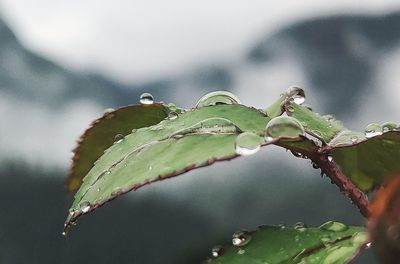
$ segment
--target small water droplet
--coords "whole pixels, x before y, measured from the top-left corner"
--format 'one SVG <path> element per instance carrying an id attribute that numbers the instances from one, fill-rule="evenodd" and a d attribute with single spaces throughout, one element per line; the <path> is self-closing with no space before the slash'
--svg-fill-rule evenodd
<path id="1" fill-rule="evenodd" d="M 297 86 L 291 86 L 287 91 L 288 94 L 291 95 L 290 99 L 295 103 L 299 105 L 303 104 L 305 101 L 305 94 L 303 89 Z"/>
<path id="2" fill-rule="evenodd" d="M 119 143 L 124 139 L 124 135 L 120 134 L 116 134 L 114 138 L 114 143 Z"/>
<path id="3" fill-rule="evenodd" d="M 303 156 L 302 154 L 293 150 L 290 150 L 292 154 L 296 157 L 300 157 L 299 158 Z"/>
<path id="4" fill-rule="evenodd" d="M 62 234 L 62 236 L 66 236 L 66 231 L 63 231 Z"/>
<path id="5" fill-rule="evenodd" d="M 211 251 L 211 253 L 212 257 L 216 258 L 222 255 L 224 250 L 224 248 L 223 247 L 218 245 L 219 246 L 214 246 Z"/>
<path id="6" fill-rule="evenodd" d="M 307 226 L 303 223 L 302 222 L 298 222 L 294 225 L 294 229 L 298 231 L 303 232 L 307 230 Z"/>
<path id="7" fill-rule="evenodd" d="M 366 245 L 366 248 L 370 248 L 372 246 L 372 242 L 367 242 L 369 243 L 366 243 L 365 247 Z"/>
<path id="8" fill-rule="evenodd" d="M 101 190 L 101 188 L 97 188 L 97 192 L 100 192 Z"/>
<path id="9" fill-rule="evenodd" d="M 266 134 L 271 137 L 274 138 L 283 138 L 296 139 L 300 137 L 298 136 L 304 135 L 305 132 L 303 127 L 295 118 L 286 116 L 278 116 L 280 117 L 276 117 L 269 121 L 266 127 Z"/>
<path id="10" fill-rule="evenodd" d="M 245 156 L 254 154 L 260 150 L 261 142 L 262 138 L 257 135 L 251 132 L 245 132 L 238 135 L 235 141 L 235 150 L 237 154 Z"/>
<path id="11" fill-rule="evenodd" d="M 85 201 L 81 203 L 80 206 L 80 210 L 84 213 L 86 213 L 90 210 L 91 206 L 90 202 L 86 201 Z"/>
<path id="12" fill-rule="evenodd" d="M 333 156 L 329 155 L 328 154 L 327 159 L 329 162 L 333 162 Z"/>
<path id="13" fill-rule="evenodd" d="M 310 163 L 312 163 L 312 167 L 315 169 L 319 169 L 320 168 L 317 163 L 313 162 Z"/>
<path id="14" fill-rule="evenodd" d="M 358 137 L 356 136 L 351 136 L 350 138 L 351 142 L 355 143 L 356 142 L 358 141 Z"/>
<path id="15" fill-rule="evenodd" d="M 178 117 L 178 113 L 174 112 L 170 112 L 168 115 L 168 119 L 171 120 L 177 119 Z"/>
<path id="16" fill-rule="evenodd" d="M 373 124 L 369 124 L 365 129 L 365 135 L 368 139 L 369 138 L 376 136 L 381 135 L 383 131 L 382 127 L 379 124 L 375 123 L 371 123 Z"/>
<path id="17" fill-rule="evenodd" d="M 321 225 L 319 228 L 323 230 L 335 232 L 340 232 L 344 231 L 348 229 L 348 226 L 340 222 L 334 221 L 330 221 Z"/>
<path id="18" fill-rule="evenodd" d="M 245 230 L 242 230 L 235 232 L 232 237 L 232 242 L 233 246 L 239 247 L 247 245 L 250 241 L 251 239 L 251 235 L 249 231 Z"/>
<path id="19" fill-rule="evenodd" d="M 229 92 L 225 91 L 215 91 L 207 94 L 200 98 L 196 105 L 196 108 L 201 108 L 201 107 L 218 105 L 223 104 L 241 104 L 240 100 L 233 94 Z"/>
<path id="20" fill-rule="evenodd" d="M 387 132 L 399 129 L 399 127 L 396 123 L 390 122 L 385 122 L 387 123 L 383 123 L 382 126 L 382 130 L 383 132 Z"/>
<path id="21" fill-rule="evenodd" d="M 143 93 L 140 97 L 140 103 L 146 105 L 150 105 L 154 103 L 154 99 L 153 95 L 152 95 L 149 93 Z"/>

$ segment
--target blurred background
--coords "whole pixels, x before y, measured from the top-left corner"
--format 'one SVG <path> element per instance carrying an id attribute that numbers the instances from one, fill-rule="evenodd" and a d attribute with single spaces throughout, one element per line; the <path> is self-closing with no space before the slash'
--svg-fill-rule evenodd
<path id="1" fill-rule="evenodd" d="M 328 2 L 315 0 L 297 1 L 254 1 L 116 0 L 112 1 L 78 0 L 0 0 L 0 263 L 137 263 L 141 264 L 200 263 L 215 244 L 229 244 L 233 231 L 243 228 L 253 229 L 262 224 L 292 224 L 301 221 L 311 226 L 333 219 L 360 226 L 365 223 L 355 207 L 325 178 L 321 178 L 306 160 L 296 159 L 289 153 L 274 147 L 266 148 L 255 155 L 193 171 L 183 176 L 148 186 L 118 199 L 82 219 L 66 238 L 61 236 L 62 226 L 73 197 L 64 194 L 64 184 L 75 141 L 92 120 L 100 116 L 108 108 L 137 103 L 140 93 L 151 92 L 158 101 L 172 102 L 187 108 L 193 107 L 200 96 L 212 90 L 228 90 L 236 94 L 244 104 L 265 108 L 286 88 L 295 84 L 305 88 L 308 102 L 317 112 L 334 115 L 349 128 L 362 131 L 369 122 L 400 121 L 400 3 L 396 0 L 357 1 L 341 0 Z M 371 252 L 367 251 L 354 263 L 377 263 Z"/>

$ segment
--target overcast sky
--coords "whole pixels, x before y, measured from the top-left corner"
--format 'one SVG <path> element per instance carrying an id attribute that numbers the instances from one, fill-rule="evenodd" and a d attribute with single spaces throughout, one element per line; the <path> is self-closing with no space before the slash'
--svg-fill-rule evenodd
<path id="1" fill-rule="evenodd" d="M 178 0 L 159 1 L 151 0 L 116 0 L 110 1 L 88 0 L 0 0 L 1 12 L 21 40 L 31 49 L 74 69 L 97 70 L 119 79 L 137 81 L 178 73 L 206 62 L 238 59 L 258 38 L 274 32 L 295 21 L 306 18 L 329 14 L 348 13 L 384 13 L 400 7 L 400 1 L 394 0 L 353 1 L 349 0 L 322 1 L 318 0 L 293 1 L 239 0 L 204 0 L 200 1 Z"/>

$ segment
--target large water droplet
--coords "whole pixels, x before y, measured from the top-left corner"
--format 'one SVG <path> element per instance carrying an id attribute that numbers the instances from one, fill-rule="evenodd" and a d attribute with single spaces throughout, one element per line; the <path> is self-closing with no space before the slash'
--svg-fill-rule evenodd
<path id="1" fill-rule="evenodd" d="M 196 108 L 199 108 L 207 106 L 212 106 L 222 104 L 241 104 L 240 100 L 233 94 L 229 92 L 225 91 L 215 91 L 207 94 L 200 98 L 196 105 Z"/>
<path id="2" fill-rule="evenodd" d="M 273 118 L 271 121 L 269 121 L 266 127 L 266 134 L 271 137 L 274 138 L 279 138 L 296 139 L 300 137 L 298 136 L 304 135 L 305 132 L 303 127 L 295 118 L 286 116 L 281 116 Z"/>
<path id="3" fill-rule="evenodd" d="M 247 155 L 251 155 L 259 151 L 260 149 L 262 138 L 257 135 L 251 132 L 245 132 L 238 135 L 235 141 L 235 150 L 237 154 L 245 156 Z"/>
<path id="4" fill-rule="evenodd" d="M 340 232 L 344 231 L 348 229 L 348 226 L 342 223 L 334 221 L 330 221 L 321 225 L 319 228 L 323 230 L 335 232 Z"/>
<path id="5" fill-rule="evenodd" d="M 222 255 L 224 250 L 224 248 L 223 247 L 218 245 L 219 246 L 214 246 L 211 251 L 211 253 L 212 257 L 216 258 Z"/>
<path id="6" fill-rule="evenodd" d="M 152 95 L 149 93 L 143 93 L 140 97 L 140 103 L 146 105 L 150 105 L 154 103 L 154 99 L 153 95 Z"/>
<path id="7" fill-rule="evenodd" d="M 232 237 L 232 242 L 233 246 L 239 247 L 247 245 L 250 241 L 251 239 L 251 235 L 249 231 L 245 230 L 242 230 L 235 232 Z"/>
<path id="8" fill-rule="evenodd" d="M 90 210 L 91 206 L 90 202 L 86 201 L 85 201 L 81 203 L 80 206 L 80 211 L 83 211 L 81 212 L 86 213 Z"/>
<path id="9" fill-rule="evenodd" d="M 365 135 L 368 139 L 369 138 L 376 136 L 381 135 L 383 130 L 381 126 L 380 125 L 376 123 L 371 123 L 373 124 L 369 124 L 365 129 Z"/>
<path id="10" fill-rule="evenodd" d="M 290 100 L 291 100 L 295 103 L 300 105 L 304 103 L 305 101 L 305 94 L 303 89 L 299 87 L 295 86 L 291 86 L 287 91 L 290 96 L 291 94 Z"/>

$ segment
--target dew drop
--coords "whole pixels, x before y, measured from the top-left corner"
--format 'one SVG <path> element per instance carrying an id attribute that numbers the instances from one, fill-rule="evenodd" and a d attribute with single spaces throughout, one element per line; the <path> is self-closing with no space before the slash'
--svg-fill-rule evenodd
<path id="1" fill-rule="evenodd" d="M 251 239 L 251 235 L 249 231 L 245 230 L 242 230 L 235 232 L 232 237 L 232 242 L 233 246 L 239 247 L 247 245 L 250 241 Z"/>
<path id="2" fill-rule="evenodd" d="M 178 117 L 178 113 L 174 112 L 170 112 L 168 115 L 168 119 L 171 120 L 177 119 Z"/>
<path id="3" fill-rule="evenodd" d="M 305 101 L 305 94 L 303 89 L 297 86 L 292 86 L 288 89 L 287 93 L 291 96 L 290 99 L 296 104 L 300 105 L 304 103 Z"/>
<path id="4" fill-rule="evenodd" d="M 149 93 L 143 93 L 140 97 L 140 103 L 146 105 L 150 105 L 154 103 L 154 99 L 153 95 L 152 95 Z"/>
<path id="5" fill-rule="evenodd" d="M 119 143 L 124 139 L 124 135 L 120 134 L 116 134 L 114 138 L 114 143 Z"/>
<path id="6" fill-rule="evenodd" d="M 254 154 L 260 150 L 260 149 L 262 138 L 255 134 L 251 132 L 245 132 L 238 135 L 235 141 L 235 151 L 237 154 L 245 156 Z"/>
<path id="7" fill-rule="evenodd" d="M 330 221 L 321 225 L 319 228 L 323 230 L 335 232 L 340 232 L 344 231 L 348 229 L 348 226 L 340 222 L 334 221 Z"/>
<path id="8" fill-rule="evenodd" d="M 87 201 L 85 201 L 80 204 L 80 209 L 83 213 L 87 213 L 90 209 L 91 208 L 91 204 Z"/>
<path id="9" fill-rule="evenodd" d="M 307 226 L 303 223 L 302 222 L 298 222 L 294 225 L 294 229 L 298 231 L 303 232 L 307 230 Z"/>
<path id="10" fill-rule="evenodd" d="M 329 162 L 333 162 L 333 156 L 329 155 L 328 154 L 327 159 Z"/>
<path id="11" fill-rule="evenodd" d="M 358 137 L 356 136 L 351 136 L 350 138 L 351 142 L 355 143 L 356 142 L 358 141 Z"/>
<path id="12" fill-rule="evenodd" d="M 62 236 L 66 236 L 67 232 L 66 234 L 66 231 L 63 231 L 62 234 Z"/>
<path id="13" fill-rule="evenodd" d="M 366 245 L 366 248 L 370 248 L 372 246 L 372 242 L 367 242 L 369 243 L 366 243 L 365 247 Z"/>
<path id="14" fill-rule="evenodd" d="M 218 245 L 219 246 L 214 246 L 211 251 L 211 253 L 212 257 L 216 258 L 222 255 L 224 250 L 224 248 L 223 247 Z"/>
<path id="15" fill-rule="evenodd" d="M 320 168 L 317 163 L 313 162 L 312 163 L 312 167 L 315 169 L 319 169 Z"/>
<path id="16" fill-rule="evenodd" d="M 295 118 L 286 116 L 281 116 L 273 118 L 271 121 L 269 121 L 266 127 L 266 134 L 271 137 L 274 138 L 283 138 L 296 139 L 300 137 L 298 136 L 304 135 L 305 132 L 303 127 Z"/>
<path id="17" fill-rule="evenodd" d="M 196 108 L 201 108 L 201 107 L 218 105 L 223 104 L 241 104 L 240 100 L 233 94 L 227 91 L 215 91 L 207 94 L 200 98 L 196 105 Z"/>
<path id="18" fill-rule="evenodd" d="M 365 129 L 365 135 L 368 139 L 369 138 L 376 136 L 381 135 L 383 130 L 382 126 L 376 123 L 371 123 L 373 124 L 369 124 Z"/>
<path id="19" fill-rule="evenodd" d="M 387 123 L 383 123 L 382 126 L 382 130 L 383 132 L 387 132 L 399 129 L 399 127 L 396 123 L 390 122 L 385 122 Z"/>

